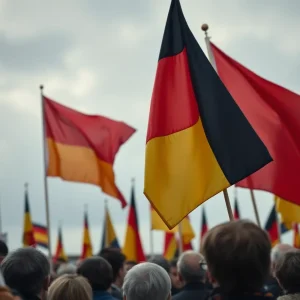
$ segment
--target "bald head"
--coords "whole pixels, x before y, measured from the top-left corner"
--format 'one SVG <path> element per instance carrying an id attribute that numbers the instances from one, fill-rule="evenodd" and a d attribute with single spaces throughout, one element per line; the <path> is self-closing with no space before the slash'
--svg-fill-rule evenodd
<path id="1" fill-rule="evenodd" d="M 198 282 L 203 282 L 205 279 L 205 275 L 206 271 L 201 268 L 200 263 L 204 261 L 204 257 L 199 253 L 191 250 L 192 251 L 187 251 L 181 254 L 181 256 L 179 257 L 177 265 L 179 274 L 182 279 L 185 283 Z"/>

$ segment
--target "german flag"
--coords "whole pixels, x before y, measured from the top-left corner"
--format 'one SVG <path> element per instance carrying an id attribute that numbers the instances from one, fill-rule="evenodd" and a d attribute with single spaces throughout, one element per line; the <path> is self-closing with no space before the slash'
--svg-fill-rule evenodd
<path id="1" fill-rule="evenodd" d="M 111 218 L 106 204 L 105 209 L 105 217 L 103 227 L 103 235 L 101 249 L 108 248 L 108 247 L 120 249 L 119 243 L 115 232 Z"/>
<path id="2" fill-rule="evenodd" d="M 202 219 L 201 217 L 202 221 L 201 225 L 200 240 L 200 249 L 201 251 L 201 247 L 203 239 L 205 235 L 208 231 L 208 226 L 207 219 L 204 206 L 203 205 L 202 212 Z"/>
<path id="3" fill-rule="evenodd" d="M 234 219 L 239 220 L 240 218 L 240 213 L 239 211 L 238 200 L 236 196 L 234 199 Z"/>
<path id="4" fill-rule="evenodd" d="M 272 245 L 273 246 L 274 246 L 278 243 L 279 239 L 277 215 L 277 213 L 274 205 L 270 213 L 265 226 L 265 229 L 268 233 L 269 234 Z"/>
<path id="5" fill-rule="evenodd" d="M 93 254 L 92 246 L 91 241 L 89 230 L 88 218 L 87 211 L 85 211 L 84 216 L 84 223 L 83 240 L 82 251 L 80 259 L 84 259 L 92 256 Z"/>
<path id="6" fill-rule="evenodd" d="M 118 122 L 101 116 L 89 115 L 84 114 L 64 106 L 45 97 L 44 98 L 46 133 L 49 159 L 48 166 L 48 176 L 59 177 L 67 181 L 69 181 L 93 184 L 99 186 L 103 192 L 120 200 L 122 204 L 122 208 L 126 206 L 126 201 L 117 187 L 115 183 L 115 178 L 113 170 L 113 165 L 115 157 L 121 145 L 125 143 L 132 135 L 136 130 L 122 122 Z"/>
<path id="7" fill-rule="evenodd" d="M 132 185 L 131 198 L 127 227 L 125 238 L 124 246 L 123 248 L 123 252 L 128 260 L 130 260 L 138 262 L 142 262 L 146 260 L 145 257 L 140 237 L 139 230 L 137 214 L 135 199 L 134 189 L 134 185 Z"/>
<path id="8" fill-rule="evenodd" d="M 59 227 L 58 232 L 58 236 L 56 252 L 54 258 L 53 257 L 54 262 L 63 261 L 63 262 L 67 262 L 68 260 L 68 258 L 66 254 L 65 253 L 63 244 L 62 231 L 61 227 Z"/>
<path id="9" fill-rule="evenodd" d="M 35 247 L 36 246 L 36 242 L 35 240 L 33 226 L 30 211 L 29 201 L 28 194 L 28 185 L 26 182 L 25 187 L 25 203 L 24 222 L 23 241 L 23 246 L 26 247 L 31 246 Z"/>
<path id="10" fill-rule="evenodd" d="M 48 232 L 47 227 L 36 223 L 33 223 L 34 238 L 35 238 L 36 245 L 46 249 L 48 249 Z"/>
<path id="11" fill-rule="evenodd" d="M 300 242 L 299 227 L 298 223 L 294 223 L 293 226 L 294 237 L 293 238 L 293 244 L 294 248 L 299 249 L 300 249 Z"/>
<path id="12" fill-rule="evenodd" d="M 169 228 L 173 228 L 177 224 L 190 212 L 202 203 L 220 192 L 268 164 L 272 159 L 267 149 L 251 126 L 234 100 L 223 84 L 198 44 L 188 26 L 183 14 L 179 0 L 172 0 L 162 42 L 151 104 L 146 145 L 145 174 L 144 193 Z"/>
<path id="13" fill-rule="evenodd" d="M 178 243 L 176 239 L 175 233 L 171 232 L 165 232 L 164 248 L 164 252 L 163 255 L 165 259 L 170 260 L 171 260 L 178 256 Z"/>

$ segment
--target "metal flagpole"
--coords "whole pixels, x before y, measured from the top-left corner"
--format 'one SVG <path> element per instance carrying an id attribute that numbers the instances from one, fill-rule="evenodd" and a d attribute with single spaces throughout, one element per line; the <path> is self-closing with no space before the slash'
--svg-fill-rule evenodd
<path id="1" fill-rule="evenodd" d="M 41 100 L 41 109 L 42 125 L 42 129 L 43 157 L 43 163 L 44 189 L 45 203 L 46 213 L 46 217 L 48 236 L 48 254 L 51 272 L 53 269 L 52 251 L 51 242 L 51 234 L 50 215 L 49 200 L 48 193 L 47 172 L 47 163 L 48 159 L 47 158 L 46 147 L 46 143 L 45 122 L 45 111 L 44 104 L 43 85 L 40 86 Z"/>
<path id="2" fill-rule="evenodd" d="M 205 34 L 205 41 L 206 43 L 209 60 L 211 64 L 217 73 L 217 70 L 215 60 L 213 54 L 211 50 L 210 43 L 210 37 L 208 37 L 208 33 L 207 32 L 209 28 L 210 27 L 206 24 L 203 24 L 201 27 Z M 234 219 L 229 197 L 227 189 L 223 189 L 223 194 L 227 210 L 230 221 L 233 221 Z"/>
<path id="3" fill-rule="evenodd" d="M 107 219 L 108 213 L 108 206 L 107 202 L 108 203 L 107 199 L 105 199 L 105 220 L 104 224 L 105 228 L 104 228 L 103 232 L 105 232 L 105 248 L 109 246 L 108 235 L 108 217 Z"/>

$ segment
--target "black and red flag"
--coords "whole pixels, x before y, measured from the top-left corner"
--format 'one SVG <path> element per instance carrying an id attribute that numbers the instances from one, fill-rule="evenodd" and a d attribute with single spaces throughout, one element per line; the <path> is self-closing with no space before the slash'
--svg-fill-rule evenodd
<path id="1" fill-rule="evenodd" d="M 191 212 L 202 203 L 232 185 L 255 172 L 272 161 L 270 154 L 222 82 L 200 47 L 188 26 L 182 11 L 179 0 L 172 0 L 161 47 L 151 103 L 146 144 L 144 193 L 154 208 L 169 228 L 173 228 Z"/>
<path id="2" fill-rule="evenodd" d="M 268 233 L 269 234 L 272 245 L 273 246 L 277 244 L 279 239 L 278 228 L 277 214 L 276 210 L 275 205 L 274 205 L 271 210 L 265 226 L 265 229 Z"/>

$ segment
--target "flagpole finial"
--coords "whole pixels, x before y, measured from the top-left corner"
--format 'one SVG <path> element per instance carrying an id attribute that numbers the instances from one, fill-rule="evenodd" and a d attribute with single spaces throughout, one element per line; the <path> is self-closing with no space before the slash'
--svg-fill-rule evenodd
<path id="1" fill-rule="evenodd" d="M 43 91 L 44 87 L 41 83 L 40 88 L 40 90 Z"/>
<path id="2" fill-rule="evenodd" d="M 133 185 L 135 182 L 135 178 L 131 178 L 133 179 L 131 180 Z"/>
<path id="3" fill-rule="evenodd" d="M 24 185 L 25 190 L 27 190 L 29 185 L 26 181 L 26 183 Z"/>
<path id="4" fill-rule="evenodd" d="M 208 33 L 207 33 L 209 28 L 208 24 L 204 23 L 205 24 L 202 24 L 201 28 L 203 32 L 204 30 L 206 37 Z"/>

